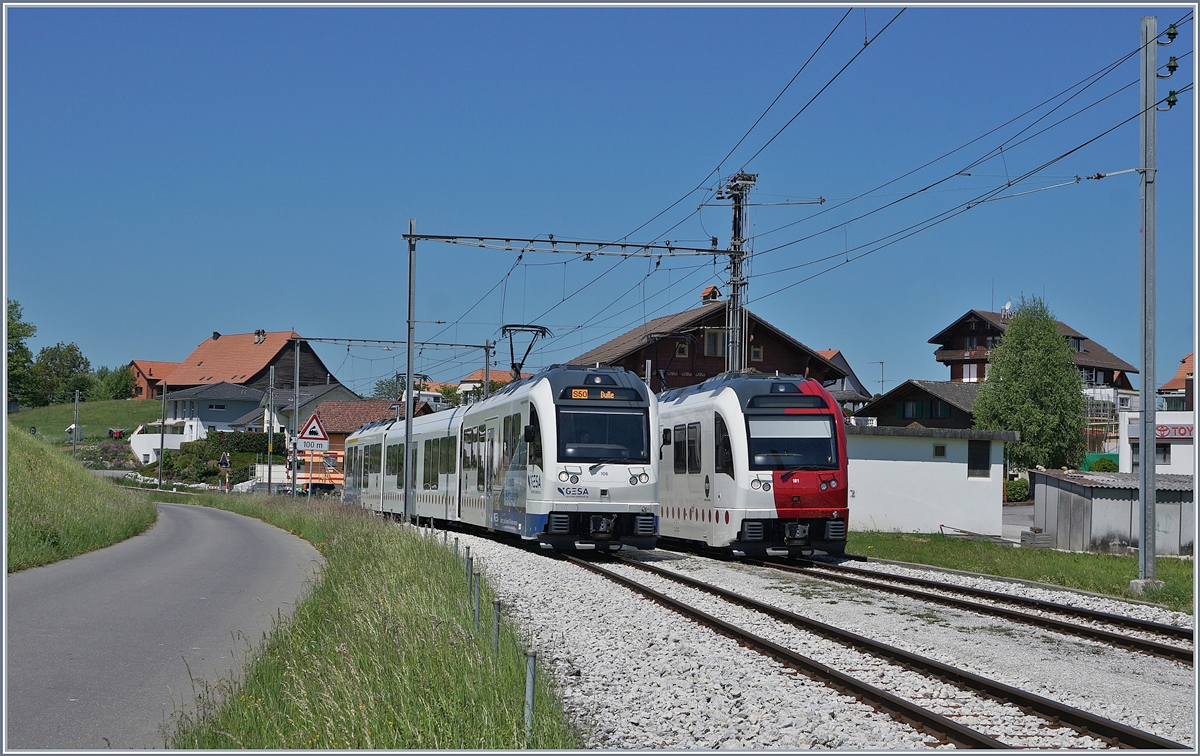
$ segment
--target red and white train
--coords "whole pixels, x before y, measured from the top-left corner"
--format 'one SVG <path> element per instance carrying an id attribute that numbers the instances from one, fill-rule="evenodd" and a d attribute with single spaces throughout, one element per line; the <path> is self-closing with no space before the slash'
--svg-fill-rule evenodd
<path id="1" fill-rule="evenodd" d="M 840 407 L 820 382 L 795 376 L 725 373 L 694 386 L 666 391 L 658 397 L 661 437 L 659 493 L 660 511 L 659 539 L 677 539 L 730 550 L 736 556 L 798 556 L 819 551 L 838 556 L 845 553 L 848 514 L 846 437 Z"/>

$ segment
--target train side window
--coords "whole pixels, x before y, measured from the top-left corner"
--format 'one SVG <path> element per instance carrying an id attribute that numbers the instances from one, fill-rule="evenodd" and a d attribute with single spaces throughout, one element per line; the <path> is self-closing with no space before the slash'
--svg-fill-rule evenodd
<path id="1" fill-rule="evenodd" d="M 675 473 L 682 474 L 687 473 L 685 445 L 686 441 L 685 436 L 685 425 L 676 425 L 673 430 L 673 468 Z"/>
<path id="2" fill-rule="evenodd" d="M 688 474 L 701 472 L 701 442 L 700 423 L 689 423 L 686 428 L 687 464 L 687 470 Z"/>
<path id="3" fill-rule="evenodd" d="M 430 467 L 433 457 L 432 440 L 428 439 L 424 441 L 423 448 L 424 457 L 422 468 L 422 488 L 427 490 L 431 487 L 429 482 L 432 478 Z"/>
<path id="4" fill-rule="evenodd" d="M 477 427 L 476 436 L 476 456 L 479 463 L 478 468 L 476 482 L 478 491 L 481 492 L 485 491 L 486 470 L 489 463 L 488 451 L 486 447 L 486 426 L 482 425 Z"/>
<path id="5" fill-rule="evenodd" d="M 446 446 L 446 453 L 443 458 L 446 463 L 447 469 L 444 471 L 448 474 L 456 474 L 457 444 L 457 437 L 450 436 L 443 439 L 443 441 Z"/>
<path id="6" fill-rule="evenodd" d="M 731 439 L 725 422 L 719 413 L 714 413 L 714 440 L 715 446 L 714 450 L 715 472 L 727 474 L 731 477 L 735 477 L 734 471 Z"/>

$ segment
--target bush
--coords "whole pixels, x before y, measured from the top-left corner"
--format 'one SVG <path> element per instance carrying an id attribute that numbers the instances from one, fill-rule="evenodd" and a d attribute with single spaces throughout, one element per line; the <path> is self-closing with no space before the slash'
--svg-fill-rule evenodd
<path id="1" fill-rule="evenodd" d="M 1115 473 L 1119 471 L 1119 466 L 1117 462 L 1109 457 L 1099 457 L 1091 462 L 1088 469 L 1094 472 L 1104 472 Z"/>
<path id="2" fill-rule="evenodd" d="M 1028 479 L 1019 479 L 1007 481 L 1005 485 L 1006 496 L 1006 500 L 1012 502 L 1022 502 L 1027 500 L 1030 492 Z"/>

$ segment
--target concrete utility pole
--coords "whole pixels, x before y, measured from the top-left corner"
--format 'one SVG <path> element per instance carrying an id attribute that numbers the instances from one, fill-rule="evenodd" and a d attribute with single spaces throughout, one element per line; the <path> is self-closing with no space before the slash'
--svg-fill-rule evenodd
<path id="1" fill-rule="evenodd" d="M 1145 16 L 1141 24 L 1141 99 L 1142 109 L 1140 122 L 1141 168 L 1140 216 L 1141 238 L 1141 331 L 1142 382 L 1140 393 L 1139 499 L 1141 507 L 1139 550 L 1139 578 L 1130 584 L 1135 593 L 1162 587 L 1162 582 L 1156 579 L 1156 435 L 1155 324 L 1156 284 L 1155 277 L 1156 177 L 1157 50 L 1158 44 L 1157 17 Z M 1169 33 L 1168 45 L 1175 36 Z"/>
<path id="2" fill-rule="evenodd" d="M 158 464 L 158 489 L 162 489 L 163 465 L 163 457 L 165 449 L 165 426 L 166 410 L 168 387 L 167 383 L 164 379 L 162 386 L 163 387 L 162 402 L 162 415 L 160 427 L 160 444 Z"/>
<path id="3" fill-rule="evenodd" d="M 267 465 L 267 492 L 270 496 L 272 492 L 272 470 L 273 440 L 275 424 L 274 409 L 274 389 L 275 385 L 274 368 L 273 364 L 269 369 L 268 414 L 268 442 Z"/>
<path id="4" fill-rule="evenodd" d="M 294 358 L 294 399 L 291 440 L 292 453 L 291 458 L 291 495 L 294 499 L 297 494 L 298 438 L 298 419 L 300 410 L 299 393 L 300 369 L 300 339 L 297 337 Z"/>
<path id="5" fill-rule="evenodd" d="M 886 393 L 885 387 L 884 374 L 884 361 L 879 361 L 877 362 L 870 362 L 867 364 L 879 364 L 881 369 L 881 377 L 879 382 L 881 387 L 880 395 Z"/>
<path id="6" fill-rule="evenodd" d="M 74 418 L 72 432 L 73 460 L 76 458 L 77 441 L 79 432 L 78 408 L 80 391 L 75 389 L 74 396 Z"/>
<path id="7" fill-rule="evenodd" d="M 730 247 L 728 254 L 730 262 L 730 295 L 726 312 L 727 343 L 726 356 L 726 371 L 740 371 L 744 364 L 745 338 L 745 294 L 746 280 L 741 269 L 745 254 L 743 247 L 746 239 L 745 195 L 756 183 L 757 175 L 739 171 L 722 187 L 722 193 L 732 199 L 732 229 Z"/>
<path id="8" fill-rule="evenodd" d="M 414 495 L 412 461 L 412 419 L 414 408 L 413 375 L 414 326 L 415 322 L 415 271 L 416 257 L 415 218 L 410 218 L 409 223 L 408 248 L 408 284 L 405 411 L 405 440 L 403 452 L 404 466 L 404 496 L 403 509 L 405 521 L 409 521 L 411 514 L 415 514 L 416 508 L 411 503 Z"/>

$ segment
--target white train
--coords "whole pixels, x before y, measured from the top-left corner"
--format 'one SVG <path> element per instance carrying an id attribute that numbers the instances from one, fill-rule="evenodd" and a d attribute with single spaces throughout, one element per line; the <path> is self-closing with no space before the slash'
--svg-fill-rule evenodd
<path id="1" fill-rule="evenodd" d="M 480 403 L 414 418 L 409 462 L 413 468 L 414 500 L 407 513 L 412 517 L 471 525 L 511 533 L 550 549 L 653 549 L 657 537 L 659 454 L 651 446 L 657 439 L 658 417 L 656 400 L 639 377 L 620 368 L 555 365 L 507 386 Z M 404 422 L 391 420 L 365 426 L 346 438 L 344 501 L 398 517 L 405 513 L 403 464 Z"/>
<path id="2" fill-rule="evenodd" d="M 831 395 L 816 381 L 795 376 L 725 373 L 698 385 L 668 391 L 658 396 L 663 449 L 660 486 L 660 536 L 726 549 L 740 556 L 795 556 L 816 551 L 844 554 L 848 513 L 846 440 L 841 411 Z"/>

